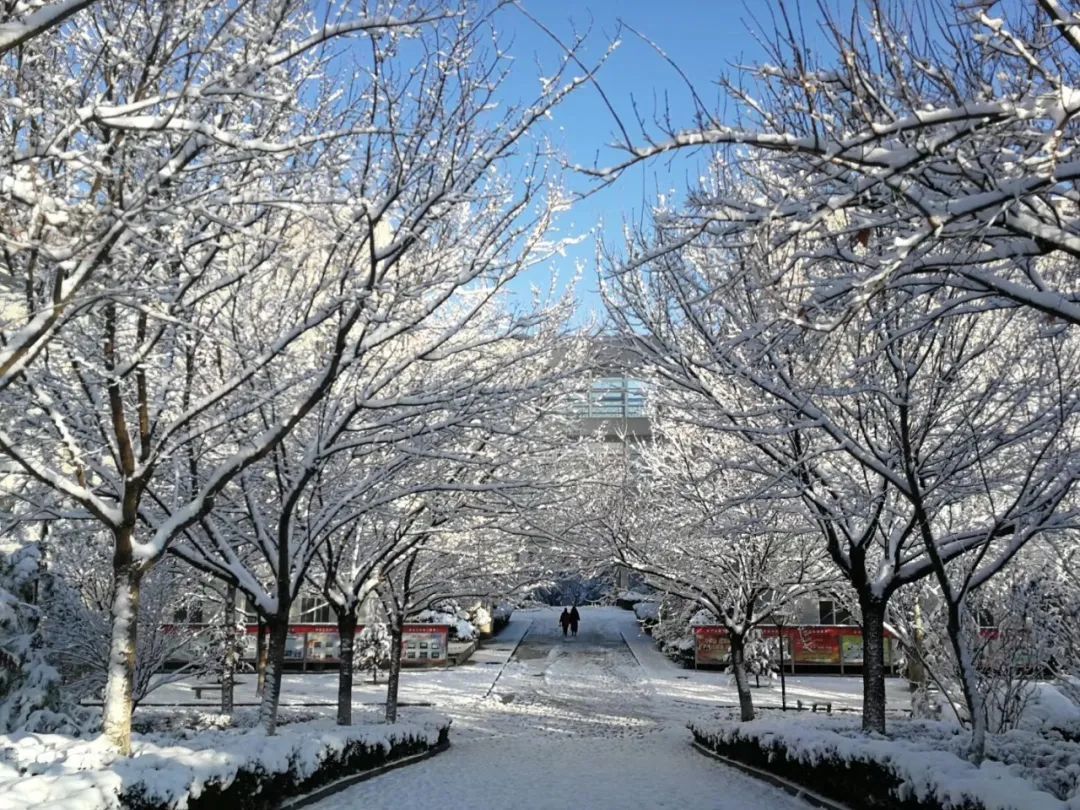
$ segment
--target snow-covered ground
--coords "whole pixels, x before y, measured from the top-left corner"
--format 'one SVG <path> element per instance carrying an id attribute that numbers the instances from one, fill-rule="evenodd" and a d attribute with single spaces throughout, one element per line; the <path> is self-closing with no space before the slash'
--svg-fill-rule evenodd
<path id="1" fill-rule="evenodd" d="M 450 750 L 432 759 L 359 784 L 316 805 L 320 810 L 396 808 L 417 801 L 434 801 L 444 808 L 592 808 L 662 807 L 734 810 L 755 807 L 783 810 L 808 807 L 805 803 L 691 750 L 686 720 L 710 709 L 704 693 L 718 691 L 723 675 L 699 672 L 694 680 L 679 680 L 685 673 L 652 650 L 646 637 L 638 648 L 636 623 L 632 612 L 608 608 L 585 608 L 578 637 L 564 640 L 557 626 L 557 609 L 515 613 L 514 623 L 498 641 L 501 648 L 531 622 L 514 659 L 508 662 L 489 694 L 450 689 L 454 680 L 464 687 L 467 669 L 487 671 L 489 683 L 498 666 L 480 663 L 443 673 L 407 673 L 410 695 L 424 694 L 453 719 Z M 642 667 L 622 637 L 635 643 L 635 654 L 647 663 Z M 421 683 L 426 678 L 437 690 L 425 694 Z M 696 688 L 703 702 L 691 699 Z"/>
<path id="2" fill-rule="evenodd" d="M 518 641 L 528 631 L 529 643 L 563 644 L 557 621 L 558 609 L 517 611 L 497 638 L 486 641 L 464 666 L 434 669 L 409 669 L 402 672 L 401 701 L 408 703 L 431 703 L 439 709 L 486 693 Z M 623 638 L 640 665 L 638 677 L 647 681 L 670 702 L 684 707 L 687 719 L 700 716 L 701 711 L 737 706 L 737 694 L 729 678 L 721 672 L 683 669 L 658 651 L 651 638 L 640 631 L 632 611 L 611 608 L 585 608 L 593 631 L 604 628 L 605 642 L 620 646 Z M 832 701 L 834 711 L 861 708 L 861 679 L 856 676 L 812 675 L 786 676 L 787 704 Z M 336 705 L 337 671 L 288 673 L 284 679 L 281 701 L 283 705 Z M 143 702 L 144 706 L 189 704 L 213 710 L 221 701 L 218 692 L 204 692 L 197 700 L 188 679 L 159 688 Z M 355 708 L 381 704 L 385 697 L 385 673 L 376 685 L 371 683 L 370 673 L 357 672 L 354 688 Z M 886 681 L 889 709 L 907 710 L 911 701 L 905 684 L 900 678 Z M 243 673 L 236 691 L 236 705 L 257 705 L 254 673 Z M 778 681 L 753 690 L 756 706 L 781 706 L 781 689 Z M 586 640 L 584 619 L 580 641 Z"/>
<path id="3" fill-rule="evenodd" d="M 498 638 L 488 641 L 465 666 L 403 673 L 402 700 L 430 706 L 453 721 L 449 752 L 357 785 L 318 803 L 320 810 L 401 807 L 404 797 L 425 797 L 447 808 L 615 808 L 640 807 L 717 808 L 807 808 L 804 802 L 693 751 L 687 721 L 707 727 L 713 717 L 729 717 L 737 696 L 722 672 L 683 670 L 656 650 L 650 638 L 641 634 L 632 612 L 613 608 L 584 608 L 579 637 L 566 639 L 557 624 L 558 609 L 521 610 Z M 1030 734 L 993 743 L 1032 748 L 1020 757 L 1015 751 L 996 765 L 989 795 L 1002 795 L 1003 778 L 1030 792 L 1026 779 L 1059 796 L 1073 796 L 1074 781 L 1059 786 L 1075 757 Z M 951 727 L 907 722 L 917 732 L 898 742 L 878 739 L 875 745 L 913 751 L 918 762 L 931 761 L 943 774 L 961 773 L 941 784 L 963 787 L 973 768 L 962 761 L 962 743 Z M 71 807 L 90 806 L 68 789 L 75 781 L 23 780 L 23 769 L 39 774 L 58 753 L 48 740 L 21 739 L 20 755 L 11 758 L 10 789 L 0 792 L 0 806 L 29 806 L 15 788 L 49 789 L 72 800 Z M 311 729 L 333 722 L 336 672 L 293 674 L 286 681 L 283 699 L 293 720 L 312 718 Z M 808 745 L 835 731 L 852 751 L 862 751 L 855 714 L 831 719 L 773 711 L 758 725 Z M 856 677 L 802 676 L 788 679 L 788 702 L 832 701 L 834 710 L 859 707 L 860 680 Z M 174 782 L 188 780 L 185 762 L 201 755 L 186 750 L 225 750 L 246 732 L 233 730 L 175 737 L 172 731 L 142 739 L 139 745 L 176 746 Z M 170 702 L 193 703 L 190 685 L 177 684 L 154 693 L 157 706 L 139 709 L 143 717 L 202 713 L 211 721 L 215 697 L 207 694 L 195 710 L 170 707 Z M 377 732 L 385 683 L 357 685 L 357 718 L 375 722 Z M 97 743 L 69 740 L 64 756 L 73 771 L 87 767 L 81 759 L 98 757 Z M 1048 697 L 1065 698 L 1047 686 L 1036 695 L 1034 716 L 1062 716 L 1061 707 Z M 758 706 L 774 706 L 780 701 L 778 684 L 753 690 Z M 894 709 L 904 709 L 909 699 L 901 681 L 889 681 L 889 699 Z M 116 768 L 93 774 L 91 787 L 121 778 Z M 253 678 L 249 675 L 239 694 L 241 701 L 254 703 Z M 256 736 L 254 748 L 287 744 L 289 740 Z M 405 719 L 417 722 L 428 709 L 405 709 Z M 210 758 L 230 767 L 238 752 Z M 1002 807 L 1045 806 L 1020 801 Z M 906 775 L 911 784 L 936 784 Z M 339 734 L 339 727 L 330 725 L 325 734 Z M 302 735 L 306 725 L 287 726 Z M 1056 807 L 1049 792 L 1039 796 Z"/>
<path id="4" fill-rule="evenodd" d="M 641 633 L 631 611 L 622 611 L 629 616 L 617 625 L 651 683 L 669 699 L 684 705 L 698 717 L 702 709 L 731 708 L 738 706 L 737 693 L 732 679 L 719 671 L 685 669 L 673 662 L 659 651 L 650 637 Z M 789 675 L 785 678 L 787 707 L 794 708 L 800 700 L 808 710 L 813 702 L 832 702 L 833 711 L 862 711 L 862 681 L 859 675 Z M 898 678 L 885 680 L 888 710 L 903 711 L 910 709 L 910 694 L 905 680 Z M 779 707 L 783 704 L 779 677 L 773 682 L 752 690 L 755 707 Z"/>
<path id="5" fill-rule="evenodd" d="M 803 803 L 692 751 L 686 722 L 738 704 L 734 687 L 722 672 L 685 670 L 663 656 L 640 630 L 632 612 L 615 608 L 584 608 L 579 637 L 564 640 L 557 624 L 559 609 L 517 611 L 505 631 L 479 649 L 465 666 L 402 672 L 401 701 L 429 705 L 453 718 L 451 750 L 428 761 L 374 779 L 324 801 L 320 809 L 400 807 L 403 795 L 436 798 L 446 808 L 678 807 L 741 808 L 753 806 L 784 808 L 806 807 Z M 854 676 L 799 676 L 787 678 L 788 702 L 832 701 L 834 710 L 860 707 L 861 680 Z M 336 672 L 287 674 L 282 693 L 283 705 L 322 704 L 330 715 L 336 698 Z M 158 689 L 145 704 L 194 703 L 212 708 L 219 699 L 213 692 L 196 701 L 188 684 L 180 683 Z M 374 684 L 358 673 L 355 696 L 357 710 L 382 702 L 386 683 Z M 779 706 L 779 683 L 753 690 L 757 706 Z M 901 680 L 888 681 L 891 707 L 907 708 L 909 698 Z M 245 673 L 236 701 L 256 704 L 253 675 Z"/>

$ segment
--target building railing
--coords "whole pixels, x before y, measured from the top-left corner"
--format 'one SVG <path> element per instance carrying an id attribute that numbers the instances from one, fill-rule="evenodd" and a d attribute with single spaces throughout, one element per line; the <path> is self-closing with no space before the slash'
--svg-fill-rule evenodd
<path id="1" fill-rule="evenodd" d="M 587 391 L 574 398 L 571 403 L 571 412 L 579 418 L 596 419 L 619 419 L 644 417 L 646 402 L 644 382 L 623 377 L 608 377 L 595 380 Z"/>

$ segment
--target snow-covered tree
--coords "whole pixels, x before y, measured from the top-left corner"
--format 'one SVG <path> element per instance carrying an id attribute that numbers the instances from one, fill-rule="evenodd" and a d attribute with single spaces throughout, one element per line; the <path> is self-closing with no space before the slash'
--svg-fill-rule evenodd
<path id="1" fill-rule="evenodd" d="M 625 143 L 626 160 L 599 175 L 612 177 L 628 165 L 679 149 L 717 148 L 726 171 L 725 183 L 692 190 L 689 216 L 657 216 L 667 248 L 687 246 L 707 234 L 714 248 L 740 252 L 752 244 L 770 267 L 755 286 L 718 282 L 728 296 L 744 296 L 782 322 L 817 329 L 843 328 L 879 315 L 903 299 L 908 333 L 921 321 L 930 333 L 956 315 L 998 309 L 1024 310 L 1028 336 L 1048 337 L 1080 322 L 1078 300 L 1068 272 L 1080 248 L 1075 163 L 1069 160 L 1077 145 L 1077 58 L 1080 36 L 1075 14 L 1056 1 L 1000 6 L 959 4 L 930 13 L 883 0 L 853 7 L 850 22 L 826 15 L 824 30 L 834 49 L 809 49 L 784 11 L 772 36 L 772 63 L 722 81 L 746 125 L 733 127 L 697 108 L 696 125 L 681 133 L 666 124 L 642 146 Z M 933 522 L 949 518 L 928 505 L 921 484 L 927 444 L 906 455 L 908 479 L 899 483 L 917 539 L 949 609 L 950 634 L 973 718 L 973 759 L 981 756 L 980 704 L 961 620 L 964 601 L 1030 533 L 1047 529 L 1073 475 L 1066 416 L 1026 450 L 1033 466 L 1009 484 L 980 483 L 1002 519 L 962 566 L 947 561 L 965 542 Z M 1027 380 L 1035 400 L 1064 389 L 1058 369 L 1045 365 Z M 686 273 L 668 294 L 684 299 L 717 291 Z M 862 499 L 864 517 L 890 514 L 888 475 L 880 495 Z M 658 245 L 636 244 L 626 265 L 657 264 Z M 774 350 L 763 358 L 778 365 L 770 395 L 786 388 L 787 360 Z M 843 489 L 825 480 L 816 506 L 830 526 L 827 504 Z M 889 457 L 874 441 L 862 442 L 867 470 Z M 707 351 L 728 352 L 741 338 L 732 330 L 717 341 Z M 765 346 L 751 325 L 757 317 L 741 323 L 746 341 Z M 931 486 L 936 495 L 963 491 L 940 480 Z M 823 341 L 811 339 L 820 361 L 831 356 Z M 799 407 L 803 419 L 820 423 L 816 410 Z M 775 332 L 768 339 L 776 349 L 791 337 Z M 896 538 L 904 534 L 902 522 L 884 526 Z M 883 728 L 883 716 L 877 708 L 869 727 Z M 1024 435 L 1022 427 L 982 436 Z M 816 452 L 812 443 L 805 442 L 794 457 Z M 1021 500 L 1012 501 L 1012 486 L 1023 486 Z M 841 448 L 853 436 L 831 435 Z M 878 605 L 863 604 L 872 616 L 881 612 Z M 991 563 L 976 573 L 973 559 Z M 997 456 L 1007 468 L 1011 449 Z M 865 525 L 873 536 L 878 517 Z M 903 404 L 893 412 L 907 418 Z M 986 406 L 983 415 L 1003 412 Z"/>
<path id="2" fill-rule="evenodd" d="M 204 617 L 209 624 L 190 645 L 191 654 L 196 656 L 195 670 L 217 676 L 221 686 L 221 714 L 232 714 L 234 710 L 235 690 L 235 677 L 245 665 L 243 659 L 247 649 L 245 616 L 237 607 L 238 590 L 234 585 L 225 584 L 219 589 L 204 584 L 202 594 L 213 598 L 204 600 L 200 606 L 203 611 L 210 612 Z"/>
<path id="3" fill-rule="evenodd" d="M 532 125 L 587 77 L 571 78 L 560 71 L 531 103 L 496 108 L 490 102 L 505 56 L 480 49 L 492 21 L 487 10 L 412 3 L 337 5 L 247 0 L 234 9 L 203 2 L 181 8 L 103 0 L 82 12 L 92 25 L 62 24 L 30 42 L 44 51 L 9 74 L 19 111 L 5 118 L 5 143 L 21 145 L 3 176 L 14 241 L 5 254 L 15 286 L 4 288 L 2 368 L 5 418 L 0 452 L 110 532 L 114 545 L 111 663 L 105 702 L 105 732 L 120 750 L 128 751 L 140 585 L 144 576 L 180 536 L 212 534 L 214 502 L 261 460 L 281 461 L 276 448 L 333 393 L 343 372 L 386 361 L 374 381 L 391 379 L 398 361 L 377 350 L 411 332 L 416 338 L 409 363 L 434 360 L 445 344 L 430 317 L 454 301 L 458 315 L 441 323 L 447 338 L 521 271 L 557 249 L 548 232 L 563 202 L 539 166 L 543 147 L 525 143 Z M 371 46 L 350 49 L 351 69 L 340 70 L 331 42 L 360 36 Z M 80 82 L 38 75 L 61 52 Z M 357 383 L 364 407 L 381 407 L 382 386 Z M 529 167 L 517 178 L 498 170 L 513 157 Z M 281 647 L 284 629 L 271 627 L 271 643 Z M 251 472 L 256 490 L 269 479 Z M 514 321 L 527 332 L 528 313 Z M 294 476 L 285 488 L 303 492 Z"/>
<path id="4" fill-rule="evenodd" d="M 48 661 L 46 644 L 42 632 L 39 599 L 46 588 L 44 560 L 38 543 L 6 544 L 0 548 L 0 731 L 7 733 L 23 730 L 35 732 L 78 733 L 81 725 L 75 718 L 75 706 L 66 701 L 59 673 Z"/>
<path id="5" fill-rule="evenodd" d="M 23 44 L 60 24 L 70 16 L 77 13 L 98 0 L 58 0 L 50 3 L 38 2 L 15 2 L 7 4 L 0 19 L 0 55 Z"/>
<path id="6" fill-rule="evenodd" d="M 651 629 L 651 635 L 662 652 L 677 662 L 684 663 L 693 661 L 695 640 L 692 634 L 691 620 L 701 609 L 696 601 L 687 600 L 669 593 L 663 596 L 657 610 L 657 622 Z"/>
<path id="7" fill-rule="evenodd" d="M 518 563 L 521 546 L 519 539 L 487 524 L 491 511 L 465 487 L 459 492 L 452 491 L 425 496 L 421 508 L 414 504 L 400 510 L 398 533 L 411 538 L 407 553 L 398 557 L 383 571 L 377 591 L 385 614 L 391 638 L 390 668 L 387 687 L 386 720 L 393 723 L 397 716 L 404 624 L 413 620 L 448 621 L 460 636 L 473 630 L 465 611 L 458 612 L 459 601 L 492 599 L 533 587 L 536 583 L 529 566 L 522 566 Z M 462 483 L 488 478 L 494 474 L 486 465 L 476 465 L 460 475 Z"/>
<path id="8" fill-rule="evenodd" d="M 390 662 L 391 640 L 386 624 L 381 622 L 366 625 L 356 639 L 355 664 L 361 671 L 370 671 L 372 676 L 372 682 L 377 684 L 379 669 L 388 667 Z"/>
<path id="9" fill-rule="evenodd" d="M 761 679 L 765 677 L 766 683 L 771 682 L 776 670 L 774 664 L 778 657 L 778 639 L 766 639 L 760 630 L 752 630 L 747 634 L 744 653 L 744 664 L 748 675 L 754 677 L 756 686 L 761 686 Z"/>
<path id="10" fill-rule="evenodd" d="M 734 244 L 758 238 L 785 257 L 772 276 L 775 291 L 790 298 L 789 317 L 824 327 L 837 323 L 885 285 L 917 296 L 947 285 L 959 307 L 1028 307 L 1059 323 L 1080 324 L 1080 304 L 1070 270 L 1080 252 L 1080 213 L 1075 188 L 1080 169 L 1074 157 L 1079 134 L 1080 28 L 1073 5 L 1053 0 L 995 5 L 956 3 L 926 7 L 884 0 L 852 4 L 849 20 L 823 8 L 820 39 L 811 48 L 787 3 L 774 18 L 776 26 L 757 35 L 768 51 L 767 62 L 718 79 L 727 96 L 721 110 L 737 110 L 739 124 L 700 106 L 686 114 L 687 128 L 677 128 L 678 113 L 659 122 L 640 144 L 620 143 L 624 155 L 596 174 L 610 179 L 632 164 L 681 150 L 716 149 L 736 176 L 757 182 L 757 194 L 744 198 L 712 197 L 709 212 L 696 226 Z"/>
<path id="11" fill-rule="evenodd" d="M 1039 628 L 1053 637 L 1054 647 L 1049 659 L 1050 668 L 1062 690 L 1076 703 L 1080 703 L 1080 645 L 1080 565 L 1080 544 L 1073 533 L 1066 534 L 1048 537 L 1044 552 L 1045 563 L 1038 568 L 1039 580 L 1048 597 L 1040 606 Z"/>
<path id="12" fill-rule="evenodd" d="M 965 673 L 958 664 L 949 633 L 948 603 L 930 580 L 912 593 L 900 592 L 897 600 L 902 604 L 918 598 L 921 609 L 894 613 L 893 626 L 927 673 L 920 694 L 932 687 L 932 693 L 960 722 L 973 723 L 972 708 L 965 699 L 963 677 L 973 677 L 981 700 L 973 709 L 982 712 L 981 722 L 990 733 L 1002 733 L 1017 727 L 1035 690 L 1034 681 L 1050 676 L 1055 677 L 1059 687 L 1069 691 L 1076 654 L 1077 622 L 1080 606 L 1069 586 L 1069 574 L 1058 565 L 1053 549 L 1055 542 L 1068 542 L 1065 534 L 1038 539 L 1019 553 L 1014 564 L 980 588 L 965 601 L 961 627 L 970 656 L 972 673 Z M 932 714 L 940 712 L 941 707 L 930 707 Z"/>
<path id="13" fill-rule="evenodd" d="M 596 524 L 618 563 L 645 576 L 648 583 L 705 607 L 726 630 L 731 650 L 731 670 L 738 690 L 742 720 L 753 720 L 754 710 L 748 675 L 754 673 L 747 659 L 748 644 L 757 628 L 803 595 L 824 587 L 832 576 L 825 568 L 825 556 L 814 527 L 796 497 L 768 496 L 771 480 L 750 474 L 753 448 L 734 434 L 716 434 L 687 422 L 686 399 L 674 390 L 667 395 L 657 387 L 652 388 L 654 443 L 641 449 L 631 473 L 623 476 L 613 495 L 620 507 L 598 506 Z"/>
<path id="14" fill-rule="evenodd" d="M 24 102 L 15 116 L 5 116 L 5 142 L 20 145 L 7 182 L 15 243 L 6 252 L 9 274 L 23 286 L 4 308 L 3 382 L 9 382 L 0 450 L 31 475 L 94 516 L 115 538 L 111 665 L 105 704 L 104 732 L 122 751 L 128 751 L 140 580 L 178 534 L 210 510 L 214 495 L 235 475 L 271 449 L 316 402 L 342 363 L 343 344 L 329 350 L 319 371 L 290 364 L 304 337 L 321 327 L 325 336 L 341 335 L 355 325 L 360 307 L 335 322 L 345 276 L 299 279 L 296 274 L 328 241 L 299 243 L 299 234 L 318 230 L 347 150 L 344 136 L 372 130 L 366 108 L 341 103 L 318 55 L 335 38 L 353 35 L 393 36 L 417 21 L 391 15 L 344 12 L 335 26 L 318 26 L 311 9 L 300 3 L 264 4 L 253 0 L 233 10 L 202 2 L 180 8 L 101 1 L 82 13 L 81 25 L 64 24 L 32 40 L 36 58 L 19 60 L 10 78 Z M 247 418 L 247 381 L 269 374 L 292 401 L 291 417 L 269 427 Z M 226 312 L 249 318 L 262 306 L 261 334 L 241 340 Z M 201 456 L 207 475 L 189 487 L 177 488 L 178 467 Z M 48 79 L 48 64 L 64 63 L 80 80 Z M 291 197 L 309 200 L 304 213 L 276 203 Z M 53 160 L 44 156 L 59 141 L 67 145 Z M 217 446 L 217 457 L 203 455 L 203 448 Z"/>
<path id="15" fill-rule="evenodd" d="M 359 611 L 391 567 L 430 539 L 431 531 L 452 529 L 466 512 L 476 528 L 482 523 L 483 562 L 499 553 L 515 555 L 521 543 L 498 522 L 516 509 L 514 500 L 521 490 L 545 485 L 546 478 L 531 466 L 536 436 L 551 429 L 542 419 L 545 402 L 558 394 L 572 357 L 553 329 L 535 330 L 526 342 L 517 340 L 482 320 L 463 330 L 443 347 L 441 360 L 414 369 L 418 377 L 411 381 L 407 372 L 397 376 L 393 390 L 410 392 L 385 397 L 399 404 L 363 415 L 351 426 L 345 447 L 378 444 L 380 432 L 386 433 L 386 456 L 366 458 L 351 450 L 347 461 L 338 458 L 319 485 L 362 480 L 356 471 L 382 463 L 387 473 L 377 489 L 373 487 L 353 519 L 335 521 L 340 530 L 327 535 L 308 574 L 309 581 L 320 590 L 337 617 L 340 637 L 347 641 L 359 621 Z M 346 665 L 339 672 L 339 722 L 348 723 L 351 704 L 351 673 Z"/>
<path id="16" fill-rule="evenodd" d="M 959 623 L 967 596 L 999 572 L 1032 537 L 1071 524 L 1068 498 L 1078 469 L 1073 440 L 1078 412 L 1074 384 L 1078 372 L 1076 343 L 1071 334 L 1047 328 L 1042 316 L 1025 309 L 970 312 L 964 296 L 941 286 L 931 292 L 882 289 L 830 332 L 810 330 L 789 315 L 795 294 L 773 288 L 775 262 L 786 262 L 786 255 L 754 243 L 735 249 L 696 227 L 712 206 L 713 195 L 680 217 L 667 211 L 650 240 L 649 262 L 617 264 L 610 277 L 611 312 L 659 378 L 681 388 L 695 401 L 694 422 L 722 434 L 737 434 L 754 448 L 747 469 L 770 483 L 762 497 L 773 500 L 796 495 L 817 527 L 833 561 L 858 594 L 867 663 L 864 667 L 864 721 L 871 730 L 884 728 L 883 627 L 888 601 L 899 587 L 933 576 L 952 609 L 953 641 L 958 662 L 968 659 Z M 746 190 L 738 185 L 713 189 L 739 200 Z M 964 695 L 974 706 L 980 700 L 972 678 Z M 979 750 L 979 727 L 973 728 L 974 751 Z"/>
<path id="17" fill-rule="evenodd" d="M 73 533 L 85 532 L 85 526 L 54 526 L 49 540 L 52 582 L 41 602 L 43 629 L 47 639 L 49 659 L 61 673 L 64 693 L 75 700 L 100 701 L 108 679 L 111 638 L 110 606 L 113 589 L 108 540 L 103 538 L 77 545 L 72 541 Z M 198 600 L 191 572 L 174 560 L 167 560 L 147 575 L 140 591 L 139 625 L 134 657 L 132 704 L 134 708 L 155 689 L 195 673 L 205 672 L 213 665 L 210 659 L 201 654 L 207 641 L 203 625 L 190 626 L 176 616 Z M 184 660 L 185 664 L 163 673 L 165 663 Z"/>

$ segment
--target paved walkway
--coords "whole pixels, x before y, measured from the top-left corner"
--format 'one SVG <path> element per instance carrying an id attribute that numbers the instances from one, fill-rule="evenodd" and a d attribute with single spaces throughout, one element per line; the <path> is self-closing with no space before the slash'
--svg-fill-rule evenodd
<path id="1" fill-rule="evenodd" d="M 572 808 L 626 810 L 633 807 L 726 810 L 794 810 L 808 805 L 693 751 L 685 725 L 689 707 L 671 697 L 643 670 L 622 637 L 637 632 L 632 613 L 616 609 L 585 608 L 579 637 L 565 640 L 557 626 L 557 610 L 518 614 L 511 633 L 478 653 L 471 666 L 502 671 L 488 694 L 437 706 L 454 718 L 449 752 L 360 784 L 317 804 L 321 810 L 394 808 L 429 802 L 442 808 L 549 810 Z M 534 619 L 513 659 L 502 666 L 522 627 L 521 619 Z"/>

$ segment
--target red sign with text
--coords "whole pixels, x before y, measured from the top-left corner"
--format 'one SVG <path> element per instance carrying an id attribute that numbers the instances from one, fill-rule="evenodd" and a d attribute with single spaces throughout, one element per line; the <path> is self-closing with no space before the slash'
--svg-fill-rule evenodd
<path id="1" fill-rule="evenodd" d="M 785 644 L 785 659 L 795 664 L 838 666 L 844 664 L 861 665 L 863 658 L 861 627 L 848 625 L 804 625 L 782 628 Z M 698 665 L 725 665 L 729 663 L 730 648 L 726 628 L 719 626 L 698 626 L 694 628 L 695 640 L 695 660 Z M 885 663 L 891 665 L 894 641 L 890 633 L 885 631 Z M 779 627 L 763 626 L 758 628 L 764 638 L 776 638 L 780 633 Z"/>

